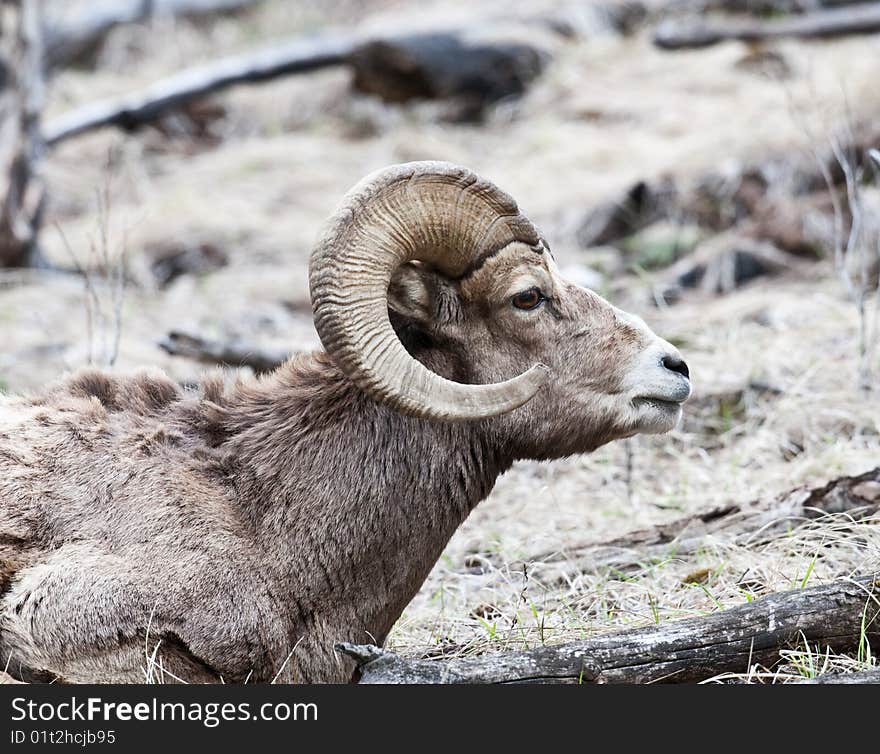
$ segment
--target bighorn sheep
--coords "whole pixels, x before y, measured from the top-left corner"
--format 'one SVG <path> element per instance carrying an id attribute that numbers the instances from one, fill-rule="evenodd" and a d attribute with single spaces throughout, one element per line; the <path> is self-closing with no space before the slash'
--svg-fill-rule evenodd
<path id="1" fill-rule="evenodd" d="M 184 390 L 158 371 L 120 377 L 95 370 L 80 371 L 37 396 L 0 399 L 0 666 L 19 679 L 77 682 L 143 682 L 148 661 L 161 666 L 166 681 L 343 681 L 353 679 L 354 663 L 333 650 L 336 641 L 382 642 L 431 569 L 454 531 L 517 458 L 550 459 L 589 451 L 614 439 L 672 429 L 690 392 L 688 369 L 675 348 L 594 293 L 562 280 L 542 238 L 508 195 L 466 169 L 437 161 L 392 166 L 367 177 L 348 194 L 312 253 L 310 275 L 315 324 L 326 351 L 293 358 L 272 374 L 228 384 L 218 375 L 206 378 L 198 392 Z"/>

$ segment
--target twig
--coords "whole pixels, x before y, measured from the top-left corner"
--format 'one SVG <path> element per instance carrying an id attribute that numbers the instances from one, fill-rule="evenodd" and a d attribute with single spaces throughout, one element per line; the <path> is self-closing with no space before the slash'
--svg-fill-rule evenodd
<path id="1" fill-rule="evenodd" d="M 111 210 L 112 154 L 108 159 L 105 184 L 95 193 L 98 218 L 97 236 L 90 239 L 88 265 L 83 267 L 59 223 L 55 224 L 63 245 L 72 262 L 75 271 L 83 278 L 85 290 L 86 332 L 88 347 L 88 363 L 113 366 L 118 356 L 122 330 L 123 308 L 127 279 L 127 230 L 123 230 L 121 248 L 116 255 L 111 254 L 110 219 Z M 109 292 L 107 303 L 102 302 L 103 296 L 95 282 L 100 279 Z M 96 337 L 100 336 L 100 348 L 97 348 Z M 105 306 L 109 309 L 109 313 L 105 312 Z"/>
<path id="2" fill-rule="evenodd" d="M 51 146 L 71 137 L 99 127 L 113 125 L 129 130 L 155 120 L 165 113 L 189 101 L 241 83 L 266 81 L 284 75 L 309 71 L 340 64 L 357 44 L 353 37 L 320 37 L 314 39 L 294 41 L 280 46 L 232 57 L 187 70 L 157 82 L 140 91 L 117 98 L 106 99 L 80 107 L 48 123 L 44 130 L 44 141 Z"/>

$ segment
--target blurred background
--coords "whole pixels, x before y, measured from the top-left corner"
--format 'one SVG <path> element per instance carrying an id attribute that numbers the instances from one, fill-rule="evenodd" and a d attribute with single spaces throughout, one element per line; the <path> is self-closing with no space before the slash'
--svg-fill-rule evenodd
<path id="1" fill-rule="evenodd" d="M 696 387 L 681 427 L 669 436 L 635 439 L 552 464 L 520 463 L 466 522 L 388 641 L 410 654 L 464 652 L 576 638 L 610 627 L 701 614 L 794 584 L 876 569 L 880 554 L 876 523 L 828 515 L 768 537 L 712 538 L 689 552 L 607 566 L 584 557 L 602 543 L 627 549 L 626 533 L 738 507 L 878 465 L 877 279 L 880 254 L 880 3 L 825 0 L 540 0 L 466 2 L 462 0 L 86 0 L 0 1 L 0 392 L 27 393 L 90 361 L 117 369 L 159 366 L 183 384 L 195 385 L 208 364 L 265 372 L 291 352 L 316 348 L 307 285 L 308 254 L 322 222 L 362 175 L 391 163 L 434 158 L 463 164 L 509 191 L 545 235 L 564 274 L 640 316 L 685 353 Z M 789 657 L 792 675 L 804 666 L 796 653 Z"/>

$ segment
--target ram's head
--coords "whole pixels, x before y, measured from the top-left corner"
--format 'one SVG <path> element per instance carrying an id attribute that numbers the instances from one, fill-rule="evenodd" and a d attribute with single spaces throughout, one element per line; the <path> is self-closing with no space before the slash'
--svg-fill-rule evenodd
<path id="1" fill-rule="evenodd" d="M 653 333 L 640 319 L 617 309 L 595 293 L 562 279 L 544 240 L 507 194 L 465 169 L 436 161 L 394 166 L 367 177 L 349 193 L 312 254 L 310 280 L 316 328 L 325 347 L 341 369 L 369 395 L 403 413 L 435 421 L 474 421 L 502 417 L 495 422 L 520 454 L 538 458 L 587 451 L 618 437 L 668 431 L 677 423 L 690 392 L 689 370 L 676 349 Z"/>

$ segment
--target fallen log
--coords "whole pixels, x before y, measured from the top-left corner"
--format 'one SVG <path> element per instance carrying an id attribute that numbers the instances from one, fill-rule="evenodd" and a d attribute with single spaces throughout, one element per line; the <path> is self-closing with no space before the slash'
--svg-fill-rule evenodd
<path id="1" fill-rule="evenodd" d="M 759 500 L 743 505 L 730 505 L 703 510 L 654 527 L 638 530 L 605 542 L 587 542 L 560 550 L 536 553 L 527 558 L 509 565 L 507 569 L 516 573 L 527 567 L 530 577 L 545 583 L 563 583 L 580 573 L 605 570 L 624 573 L 672 558 L 685 556 L 713 544 L 739 544 L 753 547 L 789 533 L 794 529 L 820 517 L 831 514 L 844 514 L 856 521 L 869 519 L 880 514 L 880 466 L 859 475 L 839 477 L 820 487 L 810 489 L 797 488 L 769 501 Z"/>
<path id="2" fill-rule="evenodd" d="M 76 109 L 48 123 L 44 129 L 44 140 L 50 147 L 78 134 L 104 126 L 116 126 L 128 131 L 154 121 L 167 112 L 191 101 L 237 84 L 259 82 L 289 74 L 306 72 L 343 63 L 356 44 L 351 37 L 317 37 L 309 40 L 298 40 L 275 47 L 232 57 L 190 69 L 157 82 L 145 89 L 116 98 L 105 99 Z"/>
<path id="3" fill-rule="evenodd" d="M 81 133 L 105 126 L 113 126 L 129 130 L 154 122 L 163 115 L 192 101 L 235 85 L 266 81 L 282 76 L 313 71 L 331 66 L 346 65 L 353 69 L 353 87 L 391 102 L 402 102 L 415 98 L 433 99 L 458 98 L 463 105 L 462 118 L 477 117 L 486 106 L 503 98 L 521 94 L 529 82 L 540 73 L 545 58 L 535 48 L 522 44 L 471 44 L 455 31 L 449 33 L 407 35 L 379 40 L 369 40 L 356 36 L 319 36 L 228 58 L 187 70 L 157 82 L 140 91 L 92 103 L 76 109 L 47 124 L 44 130 L 45 142 L 51 146 Z"/>
<path id="4" fill-rule="evenodd" d="M 170 355 L 186 357 L 202 363 L 215 364 L 232 367 L 250 367 L 257 375 L 272 371 L 285 362 L 290 355 L 287 351 L 265 349 L 239 342 L 222 342 L 173 331 L 159 342 L 159 346 Z"/>
<path id="5" fill-rule="evenodd" d="M 880 684 L 880 668 L 871 670 L 848 673 L 826 673 L 816 678 L 800 682 L 808 684 L 857 684 L 861 685 L 866 684 Z"/>
<path id="6" fill-rule="evenodd" d="M 704 13 L 714 11 L 736 14 L 746 13 L 761 16 L 791 14 L 801 14 L 814 11 L 818 8 L 840 7 L 847 5 L 856 5 L 876 1 L 874 0 L 671 0 L 662 10 L 668 12 L 677 12 L 686 11 L 692 13 Z"/>
<path id="7" fill-rule="evenodd" d="M 707 47 L 728 40 L 751 42 L 789 37 L 808 38 L 823 38 L 855 34 L 867 34 L 880 31 L 880 8 L 875 3 L 862 6 L 832 8 L 777 20 L 763 20 L 731 21 L 683 25 L 677 21 L 666 21 L 656 28 L 653 40 L 655 45 L 665 50 L 675 50 Z"/>
<path id="8" fill-rule="evenodd" d="M 81 62 L 94 55 L 110 32 L 121 25 L 146 22 L 155 17 L 181 17 L 194 18 L 242 11 L 259 3 L 264 0 L 103 0 L 103 2 L 90 3 L 84 12 L 76 6 L 74 12 L 64 8 L 59 12 L 58 4 L 50 4 L 44 27 L 45 44 L 43 59 L 47 70 L 55 69 Z"/>
<path id="9" fill-rule="evenodd" d="M 584 641 L 523 651 L 447 660 L 411 660 L 371 645 L 338 644 L 337 650 L 358 661 L 362 683 L 640 683 L 701 681 L 726 672 L 744 672 L 757 663 L 770 668 L 779 660 L 781 649 L 808 644 L 821 651 L 847 652 L 857 649 L 865 634 L 869 641 L 880 640 L 880 573 L 814 587 L 777 593 L 704 617 L 608 633 Z"/>

